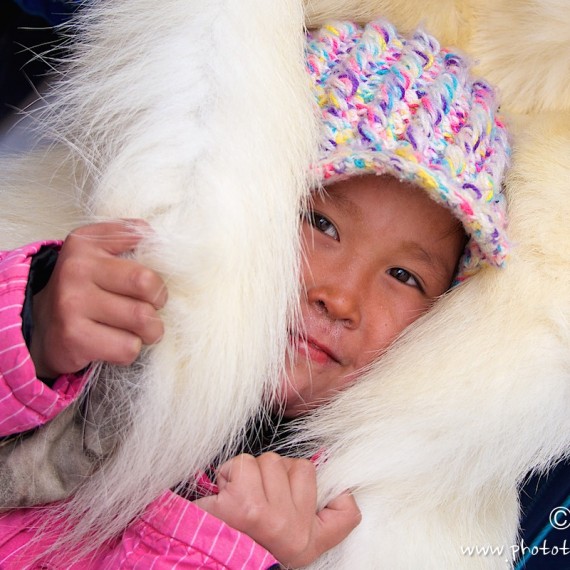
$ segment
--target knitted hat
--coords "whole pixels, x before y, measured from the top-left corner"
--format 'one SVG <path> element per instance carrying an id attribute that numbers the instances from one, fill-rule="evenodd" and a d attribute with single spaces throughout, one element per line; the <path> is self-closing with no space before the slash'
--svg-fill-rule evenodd
<path id="1" fill-rule="evenodd" d="M 505 201 L 501 191 L 501 182 L 510 154 L 506 130 L 498 115 L 493 90 L 486 82 L 470 78 L 467 64 L 459 54 L 441 48 L 434 38 L 419 30 L 409 40 L 401 36 L 386 21 L 374 21 L 363 28 L 351 22 L 336 22 L 308 33 L 306 51 L 307 68 L 314 83 L 316 97 L 321 111 L 323 128 L 319 158 L 315 168 L 319 180 L 325 185 L 352 176 L 370 173 L 389 174 L 422 187 L 435 201 L 448 208 L 462 223 L 470 240 L 460 263 L 458 280 L 464 279 L 484 264 L 500 266 L 504 263 L 508 247 L 505 231 Z"/>

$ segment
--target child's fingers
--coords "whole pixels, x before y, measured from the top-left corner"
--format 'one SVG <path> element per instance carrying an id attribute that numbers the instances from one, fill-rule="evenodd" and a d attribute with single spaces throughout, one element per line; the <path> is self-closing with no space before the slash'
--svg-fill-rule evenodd
<path id="1" fill-rule="evenodd" d="M 289 475 L 289 463 L 290 459 L 279 456 L 277 453 L 269 452 L 263 454 L 256 459 L 260 472 L 261 480 L 266 500 L 273 505 L 288 505 L 291 501 L 291 493 Z"/>
<path id="2" fill-rule="evenodd" d="M 334 499 L 320 512 L 316 513 L 316 475 L 314 466 L 307 460 L 280 457 L 274 453 L 267 453 L 257 458 L 243 455 L 227 462 L 218 470 L 219 495 L 197 500 L 198 505 L 240 531 L 244 532 L 270 551 L 284 566 L 297 568 L 307 565 L 323 553 L 341 542 L 360 523 L 360 513 L 352 496 L 346 494 Z"/>
<path id="3" fill-rule="evenodd" d="M 347 537 L 350 533 L 361 522 L 361 514 L 359 509 L 353 496 L 348 493 L 344 493 L 329 502 L 317 515 L 317 519 L 318 523 L 315 529 L 315 542 L 318 546 L 320 553 L 324 552 L 334 547 Z"/>
<path id="4" fill-rule="evenodd" d="M 289 477 L 292 501 L 299 512 L 310 513 L 314 514 L 316 512 L 317 494 L 317 488 L 316 469 L 312 461 L 297 459 L 289 465 Z"/>
<path id="5" fill-rule="evenodd" d="M 149 303 L 118 295 L 100 290 L 96 290 L 92 297 L 92 313 L 88 315 L 93 321 L 117 329 L 129 332 L 139 337 L 144 345 L 150 345 L 159 341 L 164 333 L 164 326 L 154 306 Z"/>
<path id="6" fill-rule="evenodd" d="M 265 500 L 265 496 L 261 472 L 257 459 L 248 454 L 241 454 L 227 461 L 218 469 L 217 473 L 218 485 L 221 490 L 227 489 L 231 484 L 231 490 L 240 494 L 244 492 L 259 495 L 259 500 Z"/>
<path id="7" fill-rule="evenodd" d="M 141 339 L 137 335 L 101 324 L 83 320 L 73 329 L 60 336 L 61 342 L 47 350 L 44 364 L 47 370 L 55 370 L 58 374 L 78 372 L 94 361 L 104 361 L 120 365 L 129 365 L 136 359 L 140 352 L 142 345 Z M 73 350 L 62 348 L 73 346 Z"/>
<path id="8" fill-rule="evenodd" d="M 140 337 L 127 331 L 115 328 L 102 324 L 97 324 L 91 328 L 91 332 L 89 338 L 89 346 L 86 347 L 86 363 L 85 365 L 93 361 L 102 361 L 117 365 L 127 366 L 133 363 L 140 353 L 142 346 L 142 342 Z"/>
<path id="9" fill-rule="evenodd" d="M 260 539 L 264 545 L 273 545 L 276 557 L 280 560 L 287 560 L 292 553 L 304 552 L 311 547 L 312 541 L 311 531 L 316 515 L 316 480 L 314 468 L 310 462 L 306 460 L 280 457 L 275 454 L 264 454 L 258 459 L 261 463 L 262 476 L 268 499 L 269 515 L 263 523 Z"/>
<path id="10" fill-rule="evenodd" d="M 265 461 L 268 467 L 264 476 L 264 484 L 268 490 L 267 495 L 273 500 L 277 500 L 280 496 L 290 502 L 299 512 L 310 513 L 316 513 L 316 468 L 311 461 L 304 459 L 284 457 L 274 453 L 264 453 L 258 460 Z M 288 492 L 284 493 L 285 488 Z"/>
<path id="11" fill-rule="evenodd" d="M 152 231 L 148 223 L 139 219 L 129 219 L 127 220 L 121 220 L 91 224 L 74 230 L 67 238 L 66 243 L 70 246 L 99 248 L 112 255 L 118 255 L 130 251 L 135 248 L 142 238 L 147 235 Z"/>
<path id="12" fill-rule="evenodd" d="M 148 302 L 156 308 L 162 308 L 167 301 L 167 292 L 164 282 L 157 273 L 136 261 L 117 257 L 120 254 L 132 250 L 140 240 L 144 234 L 151 231 L 150 226 L 142 220 L 119 220 L 119 221 L 94 224 L 77 229 L 69 235 L 62 248 L 59 262 L 60 270 L 65 276 L 64 282 L 78 280 L 83 283 L 91 280 L 104 290 Z"/>
<path id="13" fill-rule="evenodd" d="M 256 460 L 252 455 L 242 454 L 224 463 L 217 471 L 217 482 L 220 494 L 199 499 L 195 502 L 203 509 L 234 527 L 245 532 L 260 522 L 260 517 L 264 510 L 267 503 L 264 491 L 260 469 Z"/>
<path id="14" fill-rule="evenodd" d="M 157 309 L 163 308 L 167 300 L 167 290 L 163 280 L 157 273 L 133 260 L 112 257 L 98 262 L 100 270 L 96 272 L 93 278 L 96 285 L 103 290 L 149 303 Z"/>

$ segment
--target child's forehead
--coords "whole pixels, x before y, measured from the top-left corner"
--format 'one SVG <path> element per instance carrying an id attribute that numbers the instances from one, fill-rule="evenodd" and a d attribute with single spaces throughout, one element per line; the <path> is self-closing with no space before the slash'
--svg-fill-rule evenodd
<path id="1" fill-rule="evenodd" d="M 362 210 L 358 198 L 358 194 L 352 186 L 350 180 L 346 180 L 341 183 L 330 185 L 315 192 L 312 197 L 312 204 L 327 203 L 333 204 L 339 209 L 346 213 L 356 217 L 362 217 Z"/>
<path id="2" fill-rule="evenodd" d="M 462 224 L 449 209 L 435 202 L 421 187 L 388 175 L 367 174 L 342 180 L 315 192 L 312 199 L 312 208 L 325 208 L 325 212 L 333 212 L 347 219 L 350 223 L 366 226 L 370 229 L 395 231 L 403 237 L 410 236 L 420 238 L 436 239 L 446 234 L 463 229 Z"/>
<path id="3" fill-rule="evenodd" d="M 419 203 L 431 204 L 433 202 L 421 188 L 413 184 L 399 180 L 391 175 L 379 175 L 372 173 L 342 179 L 319 189 L 312 194 L 312 203 L 330 203 L 349 214 L 361 216 L 363 207 L 367 204 L 386 201 L 390 196 L 395 196 L 397 202 L 415 201 Z"/>

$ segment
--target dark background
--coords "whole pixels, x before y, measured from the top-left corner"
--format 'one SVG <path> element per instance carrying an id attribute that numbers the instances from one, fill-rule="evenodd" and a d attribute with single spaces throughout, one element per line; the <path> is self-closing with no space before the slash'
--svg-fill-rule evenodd
<path id="1" fill-rule="evenodd" d="M 30 1 L 0 0 L 0 120 L 22 106 L 23 101 L 46 76 L 51 68 L 46 58 L 56 58 L 63 53 L 63 30 L 53 27 L 67 20 L 76 5 L 62 1 L 37 0 Z"/>

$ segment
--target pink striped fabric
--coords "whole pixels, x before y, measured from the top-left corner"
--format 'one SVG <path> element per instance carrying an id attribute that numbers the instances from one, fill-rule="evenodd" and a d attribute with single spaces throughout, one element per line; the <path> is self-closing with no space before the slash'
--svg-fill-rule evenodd
<path id="1" fill-rule="evenodd" d="M 55 570 L 174 570 L 264 570 L 279 564 L 272 555 L 246 535 L 230 527 L 194 504 L 171 492 L 167 491 L 147 507 L 145 513 L 126 530 L 120 539 L 94 556 L 90 555 L 78 561 L 59 561 L 36 559 L 41 553 L 53 543 L 54 537 L 43 535 L 32 542 L 34 534 L 32 530 L 38 523 L 39 509 L 20 509 L 0 516 L 0 569 L 5 570 L 24 570 L 40 568 Z"/>
<path id="2" fill-rule="evenodd" d="M 66 375 L 59 378 L 51 389 L 36 378 L 36 372 L 23 338 L 21 313 L 24 300 L 31 258 L 44 245 L 58 246 L 58 242 L 39 242 L 13 251 L 0 253 L 0 435 L 8 435 L 25 431 L 47 422 L 69 405 L 79 393 L 85 380 L 75 375 Z"/>
<path id="3" fill-rule="evenodd" d="M 148 507 L 141 517 L 125 530 L 122 536 L 97 554 L 78 560 L 61 561 L 39 560 L 42 554 L 58 536 L 45 533 L 36 537 L 33 529 L 37 527 L 42 513 L 41 508 L 16 509 L 0 515 L 0 569 L 5 570 L 47 569 L 54 570 L 96 570 L 105 569 L 172 570 L 217 569 L 238 570 L 264 570 L 278 563 L 272 555 L 249 537 L 202 510 L 194 504 L 167 490 Z M 51 389 L 38 379 L 23 338 L 21 315 L 31 258 L 44 245 L 58 246 L 58 242 L 41 242 L 8 252 L 0 252 L 0 436 L 15 434 L 37 427 L 53 418 L 74 400 L 83 387 L 84 379 L 73 375 L 59 377 Z"/>

